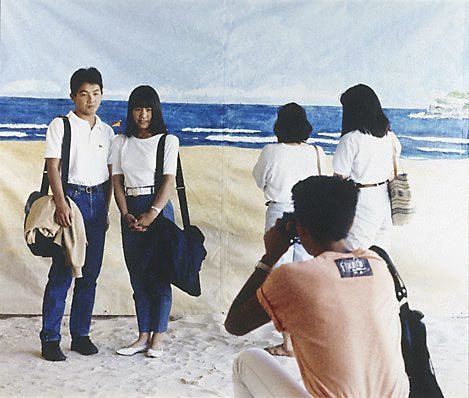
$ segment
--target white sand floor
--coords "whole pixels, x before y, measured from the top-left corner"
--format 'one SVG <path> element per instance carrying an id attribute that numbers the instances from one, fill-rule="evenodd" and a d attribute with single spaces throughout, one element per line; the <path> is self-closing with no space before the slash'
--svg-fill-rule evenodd
<path id="1" fill-rule="evenodd" d="M 131 357 L 122 357 L 115 354 L 115 349 L 125 345 L 136 335 L 136 322 L 134 317 L 115 317 L 97 318 L 93 320 L 91 337 L 100 349 L 100 354 L 88 357 L 69 351 L 68 318 L 64 318 L 62 348 L 68 357 L 65 362 L 57 363 L 48 362 L 40 358 L 40 345 L 37 334 L 41 324 L 41 317 L 9 317 L 0 319 L 0 340 L 2 344 L 0 355 L 0 397 L 180 397 L 232 397 L 231 366 L 236 354 L 248 347 L 257 346 L 262 347 L 280 342 L 280 336 L 269 324 L 243 337 L 230 336 L 223 328 L 224 314 L 207 314 L 186 316 L 170 322 L 165 357 L 154 359 L 146 358 L 142 353 Z M 428 338 L 433 362 L 439 382 L 446 396 L 452 398 L 464 398 L 468 396 L 468 317 L 425 318 L 429 334 Z M 300 380 L 295 360 L 290 358 L 278 358 L 285 367 Z"/>

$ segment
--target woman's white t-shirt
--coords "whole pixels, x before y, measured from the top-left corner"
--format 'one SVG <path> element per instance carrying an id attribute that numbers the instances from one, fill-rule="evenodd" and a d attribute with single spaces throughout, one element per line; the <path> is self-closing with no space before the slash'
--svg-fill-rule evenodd
<path id="1" fill-rule="evenodd" d="M 341 137 L 333 158 L 333 165 L 334 173 L 349 177 L 357 183 L 366 184 L 371 184 L 383 182 L 393 177 L 393 150 L 396 149 L 396 157 L 400 157 L 401 145 L 398 139 L 394 133 L 390 131 L 383 137 L 381 138 L 355 130 L 346 134 Z"/>
<path id="2" fill-rule="evenodd" d="M 262 189 L 266 200 L 281 203 L 292 203 L 292 188 L 297 182 L 310 176 L 319 174 L 317 163 L 317 154 L 316 150 L 313 146 L 303 143 L 299 145 L 290 145 L 282 143 L 277 143 L 273 144 L 269 144 L 264 147 L 252 173 L 258 187 Z M 319 158 L 321 170 L 324 170 L 325 156 L 323 149 L 318 146 Z"/>
<path id="3" fill-rule="evenodd" d="M 153 186 L 154 182 L 156 167 L 156 156 L 158 144 L 162 134 L 155 135 L 149 138 L 141 139 L 134 136 L 128 137 L 122 134 L 115 137 L 112 148 L 112 155 L 113 175 L 124 174 L 125 187 L 138 187 Z M 176 136 L 168 134 L 165 143 L 163 169 L 163 175 L 176 175 L 179 144 L 179 140 Z"/>

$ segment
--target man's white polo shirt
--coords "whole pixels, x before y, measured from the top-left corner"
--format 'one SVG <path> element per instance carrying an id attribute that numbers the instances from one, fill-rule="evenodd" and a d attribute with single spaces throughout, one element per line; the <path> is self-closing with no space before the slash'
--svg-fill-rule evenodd
<path id="1" fill-rule="evenodd" d="M 92 129 L 87 121 L 78 117 L 74 112 L 70 111 L 67 115 L 70 121 L 71 129 L 70 165 L 68 182 L 74 184 L 88 186 L 94 186 L 103 183 L 109 179 L 108 165 L 112 164 L 111 157 L 111 147 L 114 137 L 114 133 L 111 127 L 103 122 L 96 115 L 96 123 Z M 64 131 L 64 126 L 62 118 L 55 118 L 49 125 L 46 135 L 46 145 L 45 158 L 61 158 L 61 150 Z"/>

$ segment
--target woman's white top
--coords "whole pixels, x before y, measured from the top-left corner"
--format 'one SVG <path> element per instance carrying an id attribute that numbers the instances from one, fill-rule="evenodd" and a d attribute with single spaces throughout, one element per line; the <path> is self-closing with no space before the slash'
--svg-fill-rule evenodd
<path id="1" fill-rule="evenodd" d="M 125 134 L 121 134 L 115 137 L 112 148 L 112 155 L 113 175 L 124 174 L 125 187 L 138 187 L 153 186 L 154 182 L 156 167 L 156 157 L 158 144 L 162 134 L 155 135 L 149 138 L 141 139 L 134 136 L 128 138 Z M 165 144 L 163 168 L 163 175 L 176 175 L 179 144 L 179 140 L 176 136 L 167 134 Z"/>
<path id="2" fill-rule="evenodd" d="M 366 184 L 370 184 L 383 182 L 393 177 L 393 147 L 396 151 L 396 157 L 400 157 L 401 145 L 398 139 L 394 133 L 390 131 L 383 137 L 381 138 L 355 130 L 346 134 L 341 137 L 333 158 L 333 166 L 334 172 L 343 176 L 349 177 L 357 183 Z"/>
<path id="3" fill-rule="evenodd" d="M 317 163 L 317 154 L 316 150 L 313 146 L 303 143 L 299 145 L 290 145 L 282 143 L 267 144 L 263 149 L 252 173 L 258 187 L 262 189 L 266 200 L 281 203 L 292 203 L 292 188 L 297 182 L 310 176 L 319 174 Z M 318 146 L 319 158 L 321 170 L 324 170 L 325 156 L 323 149 Z"/>

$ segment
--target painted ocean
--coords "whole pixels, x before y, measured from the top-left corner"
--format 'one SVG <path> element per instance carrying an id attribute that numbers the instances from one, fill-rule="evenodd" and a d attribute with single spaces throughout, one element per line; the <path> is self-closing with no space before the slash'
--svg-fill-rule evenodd
<path id="1" fill-rule="evenodd" d="M 277 106 L 264 105 L 220 104 L 193 104 L 163 103 L 163 111 L 165 120 L 170 132 L 178 136 L 182 146 L 206 145 L 225 146 L 234 146 L 248 148 L 262 148 L 266 143 L 277 142 L 272 130 L 276 115 Z M 458 117 L 442 114 L 432 114 L 423 109 L 399 109 L 393 108 L 384 110 L 391 122 L 392 129 L 400 139 L 403 147 L 403 157 L 422 159 L 459 159 L 469 157 L 469 121 L 468 116 Z M 54 116 L 67 113 L 73 105 L 69 99 L 48 99 L 5 97 L 0 97 L 0 141 L 11 140 L 19 141 L 44 140 L 47 126 Z M 313 132 L 308 142 L 322 146 L 326 153 L 333 154 L 340 136 L 341 108 L 330 106 L 306 106 L 308 117 L 313 125 Z M 126 101 L 103 101 L 98 114 L 108 124 L 121 120 L 124 129 L 126 113 Z M 115 127 L 116 134 L 120 128 Z"/>

